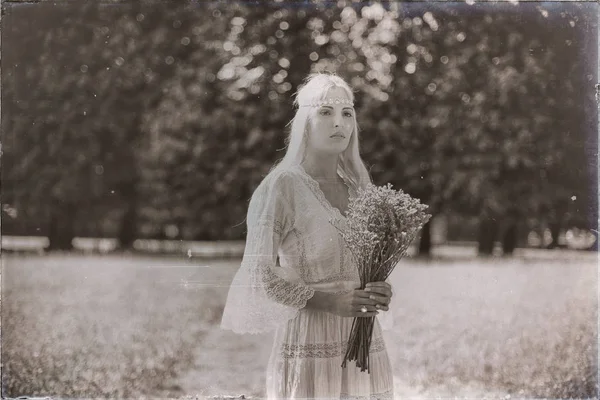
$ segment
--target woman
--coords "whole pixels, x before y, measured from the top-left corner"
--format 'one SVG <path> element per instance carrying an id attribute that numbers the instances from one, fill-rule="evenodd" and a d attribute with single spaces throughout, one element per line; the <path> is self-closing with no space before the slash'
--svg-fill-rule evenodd
<path id="1" fill-rule="evenodd" d="M 267 370 L 267 395 L 269 399 L 393 398 L 393 379 L 390 362 L 382 336 L 380 323 L 376 320 L 370 351 L 370 373 L 360 371 L 352 361 L 341 367 L 354 317 L 370 317 L 387 310 L 392 295 L 390 284 L 376 281 L 361 291 L 358 270 L 337 229 L 344 229 L 348 200 L 371 180 L 359 153 L 359 142 L 352 90 L 344 80 L 332 74 L 311 74 L 298 92 L 295 101 L 298 109 L 292 123 L 286 155 L 263 180 L 255 191 L 250 202 L 247 220 L 247 241 L 242 264 L 230 287 L 221 327 L 240 333 L 257 333 L 275 329 L 275 340 Z"/>

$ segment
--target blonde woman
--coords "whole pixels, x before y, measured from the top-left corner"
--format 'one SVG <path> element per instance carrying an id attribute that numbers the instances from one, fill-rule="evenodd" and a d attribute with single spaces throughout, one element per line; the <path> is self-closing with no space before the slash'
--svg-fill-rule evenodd
<path id="1" fill-rule="evenodd" d="M 262 181 L 251 198 L 247 219 L 247 241 L 242 263 L 230 287 L 221 327 L 239 333 L 256 333 L 275 330 L 275 340 L 267 369 L 267 398 L 272 399 L 393 399 L 393 376 L 379 321 L 375 325 L 370 351 L 370 373 L 360 371 L 353 362 L 341 367 L 354 317 L 372 317 L 388 310 L 392 294 L 390 285 L 385 282 L 372 283 L 366 290 L 361 290 L 357 267 L 334 224 L 343 229 L 349 199 L 371 180 L 359 152 L 359 138 L 352 90 L 344 80 L 334 74 L 311 74 L 298 91 L 295 100 L 297 111 L 293 120 L 285 156 Z"/>

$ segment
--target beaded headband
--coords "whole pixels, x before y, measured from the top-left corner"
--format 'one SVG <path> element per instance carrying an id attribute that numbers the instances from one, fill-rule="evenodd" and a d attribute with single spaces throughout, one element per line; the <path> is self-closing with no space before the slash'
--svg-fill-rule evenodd
<path id="1" fill-rule="evenodd" d="M 337 105 L 341 104 L 346 105 L 353 107 L 354 103 L 350 100 L 345 98 L 341 98 L 337 97 L 339 98 L 333 98 L 301 104 L 298 106 L 303 107 L 317 107 L 325 105 L 331 105 L 335 104 Z"/>

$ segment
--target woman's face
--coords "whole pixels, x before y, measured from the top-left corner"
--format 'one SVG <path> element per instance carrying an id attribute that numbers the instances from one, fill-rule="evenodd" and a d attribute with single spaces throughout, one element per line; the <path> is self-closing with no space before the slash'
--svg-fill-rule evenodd
<path id="1" fill-rule="evenodd" d="M 312 110 L 312 114 L 308 124 L 308 137 L 307 144 L 309 149 L 320 153 L 339 154 L 346 150 L 351 138 L 351 135 L 354 129 L 354 110 L 351 106 L 344 104 L 330 104 L 319 106 Z M 325 100 L 337 98 L 349 99 L 344 89 L 337 87 L 333 87 L 328 92 Z"/>

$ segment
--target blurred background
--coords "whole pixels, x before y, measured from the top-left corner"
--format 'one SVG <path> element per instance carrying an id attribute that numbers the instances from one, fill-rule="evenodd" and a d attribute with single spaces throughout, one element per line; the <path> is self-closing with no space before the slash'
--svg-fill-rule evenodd
<path id="1" fill-rule="evenodd" d="M 588 2 L 288 2 L 205 2 L 175 1 L 2 3 L 2 21 L 2 395 L 36 395 L 128 397 L 143 395 L 170 397 L 243 393 L 260 398 L 269 346 L 265 337 L 240 337 L 217 330 L 226 293 L 244 248 L 246 206 L 255 187 L 285 150 L 284 141 L 293 115 L 292 96 L 310 71 L 334 71 L 354 86 L 363 157 L 376 184 L 392 183 L 430 206 L 432 217 L 394 279 L 407 309 L 397 311 L 403 327 L 389 337 L 398 392 L 404 396 L 454 396 L 595 397 L 598 389 L 597 364 L 598 112 L 595 86 L 598 81 L 598 3 Z"/>

